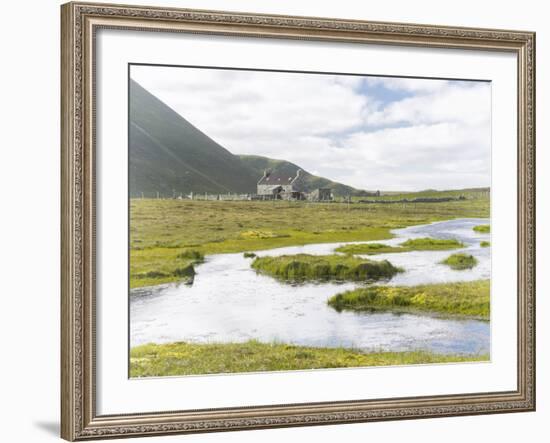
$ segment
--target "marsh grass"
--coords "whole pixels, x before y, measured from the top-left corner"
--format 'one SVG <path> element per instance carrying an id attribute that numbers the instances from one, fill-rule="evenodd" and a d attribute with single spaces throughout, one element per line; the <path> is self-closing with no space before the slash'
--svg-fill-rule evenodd
<path id="1" fill-rule="evenodd" d="M 401 270 L 395 267 L 388 260 L 376 261 L 356 258 L 352 256 L 332 255 L 321 256 L 304 254 L 291 255 L 258 257 L 251 264 L 252 268 L 261 273 L 287 281 L 326 281 L 330 280 L 341 281 L 371 281 L 390 278 Z"/>
<path id="2" fill-rule="evenodd" d="M 162 270 L 154 270 L 140 273 L 136 273 L 131 281 L 131 288 L 147 286 L 152 286 L 168 282 L 175 282 L 192 283 L 196 273 L 193 265 L 196 262 L 176 262 L 176 267 L 158 267 Z"/>
<path id="3" fill-rule="evenodd" d="M 341 246 L 335 249 L 338 252 L 354 255 L 372 255 L 386 253 L 397 253 L 414 251 L 455 249 L 464 247 L 465 245 L 459 241 L 454 239 L 416 238 L 418 239 L 410 239 L 402 243 L 398 246 L 390 246 L 380 243 L 373 243 L 353 244 Z"/>
<path id="4" fill-rule="evenodd" d="M 195 249 L 205 255 L 223 253 L 234 253 L 316 243 L 322 243 L 383 240 L 392 238 L 391 229 L 462 217 L 489 217 L 489 199 L 484 197 L 485 193 L 465 193 L 468 200 L 443 203 L 364 204 L 294 202 L 278 201 L 266 202 L 244 201 L 204 201 L 149 199 L 131 199 L 130 204 L 130 268 L 131 288 L 178 281 L 170 272 L 177 267 L 176 262 L 184 260 L 176 256 L 188 249 Z M 150 272 L 164 272 L 167 276 L 151 280 L 136 277 Z"/>
<path id="5" fill-rule="evenodd" d="M 473 227 L 473 230 L 480 233 L 490 233 L 490 225 L 478 225 Z"/>
<path id="6" fill-rule="evenodd" d="M 176 249 L 170 249 L 170 260 L 166 260 L 164 255 L 160 257 L 153 254 L 148 254 L 143 251 L 136 251 L 134 254 L 135 260 L 131 261 L 130 266 L 130 287 L 133 288 L 157 285 L 164 283 L 173 282 L 192 283 L 196 274 L 195 265 L 204 262 L 204 256 L 200 251 L 194 250 L 184 250 L 180 252 Z"/>
<path id="7" fill-rule="evenodd" d="M 193 260 L 198 263 L 204 261 L 204 254 L 197 250 L 192 249 L 188 250 L 184 250 L 183 252 L 179 253 L 177 257 L 182 259 L 186 259 Z"/>
<path id="8" fill-rule="evenodd" d="M 429 312 L 449 316 L 456 316 L 476 318 L 488 320 L 490 311 L 490 280 L 477 280 L 479 281 L 411 286 L 370 286 L 349 291 L 331 297 L 328 301 L 328 305 L 339 311 L 345 310 L 356 311 L 366 311 L 381 310 L 424 313 Z"/>
<path id="9" fill-rule="evenodd" d="M 480 244 L 481 247 L 490 247 L 490 242 L 488 241 L 481 241 Z"/>
<path id="10" fill-rule="evenodd" d="M 372 255 L 386 253 L 390 253 L 407 252 L 408 249 L 396 246 L 391 246 L 380 243 L 363 243 L 361 244 L 354 244 L 344 245 L 337 248 L 334 250 L 337 252 L 353 255 Z"/>
<path id="11" fill-rule="evenodd" d="M 276 233 L 272 231 L 264 230 L 253 230 L 249 231 L 241 232 L 240 236 L 246 239 L 262 239 L 287 238 L 291 236 L 289 234 L 281 233 Z"/>
<path id="12" fill-rule="evenodd" d="M 457 253 L 451 255 L 441 262 L 441 263 L 446 265 L 450 267 L 454 270 L 463 270 L 470 269 L 477 265 L 478 261 L 474 256 L 467 254 L 461 253 Z"/>
<path id="13" fill-rule="evenodd" d="M 410 239 L 402 243 L 401 242 L 401 246 L 410 250 L 438 250 L 457 249 L 466 246 L 461 242 L 455 239 L 446 239 L 424 238 L 416 238 L 414 239 Z"/>
<path id="14" fill-rule="evenodd" d="M 132 348 L 130 352 L 130 377 L 175 376 L 205 374 L 315 369 L 423 364 L 462 362 L 487 361 L 490 357 L 484 354 L 460 355 L 437 354 L 423 351 L 401 352 L 379 352 L 365 353 L 355 349 L 309 347 L 272 343 L 263 343 L 253 340 L 243 343 L 229 343 L 195 344 L 182 342 L 158 345 L 148 344 Z"/>
<path id="15" fill-rule="evenodd" d="M 243 255 L 244 258 L 255 258 L 256 256 L 257 255 L 252 252 L 245 252 Z"/>

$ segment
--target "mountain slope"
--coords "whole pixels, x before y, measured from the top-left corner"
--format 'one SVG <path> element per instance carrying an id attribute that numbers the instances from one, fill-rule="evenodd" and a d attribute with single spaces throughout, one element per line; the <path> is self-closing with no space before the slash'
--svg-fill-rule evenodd
<path id="1" fill-rule="evenodd" d="M 129 138 L 130 160 L 130 194 L 135 197 L 143 193 L 149 196 L 154 195 L 158 192 L 166 196 L 171 195 L 174 189 L 177 193 L 200 192 L 217 193 L 238 192 L 247 193 L 254 192 L 258 178 L 241 160 L 206 135 L 134 81 L 130 79 L 130 117 Z"/>
<path id="2" fill-rule="evenodd" d="M 239 155 L 240 159 L 250 168 L 255 171 L 255 175 L 261 177 L 265 169 L 270 169 L 282 175 L 293 177 L 296 175 L 296 171 L 301 168 L 297 165 L 288 161 L 273 159 L 265 157 L 253 155 Z M 331 188 L 334 195 L 340 196 L 354 195 L 363 192 L 354 188 L 322 177 L 316 176 L 306 171 L 302 170 L 301 175 L 301 183 L 305 186 L 303 190 L 309 192 L 318 188 Z"/>
<path id="3" fill-rule="evenodd" d="M 259 156 L 233 154 L 205 134 L 133 80 L 130 80 L 130 111 L 129 134 L 130 196 L 139 197 L 142 193 L 147 197 L 154 197 L 157 193 L 166 197 L 181 193 L 255 193 L 257 183 L 266 168 L 293 178 L 300 166 L 284 160 L 277 160 Z M 324 187 L 330 187 L 336 196 L 358 195 L 363 191 L 302 171 L 301 180 L 305 192 Z"/>

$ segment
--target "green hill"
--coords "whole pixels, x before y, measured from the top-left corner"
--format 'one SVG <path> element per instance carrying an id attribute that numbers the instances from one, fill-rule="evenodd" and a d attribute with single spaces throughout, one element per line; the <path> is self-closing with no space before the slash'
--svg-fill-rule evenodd
<path id="1" fill-rule="evenodd" d="M 177 193 L 201 192 L 216 193 L 239 192 L 245 193 L 254 192 L 256 183 L 258 179 L 250 169 L 237 157 L 210 138 L 134 81 L 130 79 L 130 121 L 129 134 L 130 164 L 130 194 L 135 197 L 143 193 L 150 196 L 158 192 L 166 196 L 171 195 L 174 189 Z"/>
<path id="2" fill-rule="evenodd" d="M 255 193 L 257 183 L 266 169 L 289 176 L 295 176 L 300 166 L 287 161 L 249 155 L 235 155 L 209 137 L 133 80 L 130 80 L 130 115 L 129 134 L 130 196 L 137 197 L 143 193 L 146 197 L 154 197 L 157 192 L 166 197 L 175 193 Z M 302 170 L 302 184 L 305 192 L 318 188 L 327 187 L 332 189 L 334 195 L 339 196 L 352 194 L 359 195 L 363 192 L 348 186 L 319 177 Z"/>
<path id="3" fill-rule="evenodd" d="M 331 188 L 335 196 L 358 195 L 365 192 L 351 187 L 322 177 L 316 176 L 304 170 L 297 165 L 288 161 L 268 158 L 267 157 L 252 155 L 239 155 L 240 159 L 250 168 L 254 171 L 256 176 L 259 178 L 263 175 L 264 170 L 269 169 L 279 174 L 291 177 L 295 177 L 297 169 L 302 169 L 301 174 L 301 183 L 304 191 L 308 192 L 318 188 Z"/>

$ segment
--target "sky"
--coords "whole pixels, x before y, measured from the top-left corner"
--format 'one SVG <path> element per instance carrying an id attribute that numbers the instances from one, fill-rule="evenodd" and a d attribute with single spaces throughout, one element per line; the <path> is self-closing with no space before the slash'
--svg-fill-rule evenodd
<path id="1" fill-rule="evenodd" d="M 489 82 L 294 73 L 152 66 L 132 66 L 130 76 L 141 85 L 206 134 L 234 154 L 252 154 L 291 161 L 311 173 L 361 189 L 391 191 L 415 191 L 427 189 L 455 189 L 490 186 L 491 116 L 491 86 Z"/>

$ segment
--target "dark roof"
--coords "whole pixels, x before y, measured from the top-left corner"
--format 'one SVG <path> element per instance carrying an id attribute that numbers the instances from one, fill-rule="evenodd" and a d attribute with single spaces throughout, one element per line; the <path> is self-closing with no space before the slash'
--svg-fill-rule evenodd
<path id="1" fill-rule="evenodd" d="M 258 185 L 287 185 L 291 183 L 296 177 L 296 175 L 292 176 L 288 174 L 282 174 L 275 172 L 273 172 L 268 175 L 263 177 L 258 183 Z"/>

